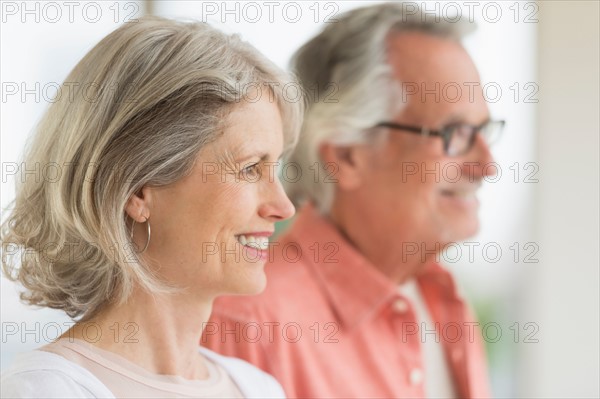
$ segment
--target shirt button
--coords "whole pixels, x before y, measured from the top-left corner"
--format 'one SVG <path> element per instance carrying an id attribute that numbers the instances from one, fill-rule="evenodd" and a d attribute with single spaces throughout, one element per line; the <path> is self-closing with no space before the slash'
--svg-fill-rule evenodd
<path id="1" fill-rule="evenodd" d="M 463 355 L 463 351 L 460 349 L 453 349 L 451 353 L 451 357 L 454 362 L 458 362 L 462 359 Z"/>
<path id="2" fill-rule="evenodd" d="M 421 384 L 423 381 L 423 374 L 422 370 L 418 368 L 415 368 L 410 371 L 410 373 L 409 377 L 411 385 L 415 386 Z"/>
<path id="3" fill-rule="evenodd" d="M 409 306 L 406 300 L 402 299 L 397 299 L 393 304 L 393 308 L 395 312 L 400 313 L 404 313 L 408 311 L 409 307 Z"/>

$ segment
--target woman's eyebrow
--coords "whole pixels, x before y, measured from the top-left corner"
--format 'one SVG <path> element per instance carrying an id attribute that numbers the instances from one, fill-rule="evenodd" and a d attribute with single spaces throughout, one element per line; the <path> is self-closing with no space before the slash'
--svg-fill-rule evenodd
<path id="1" fill-rule="evenodd" d="M 268 159 L 269 158 L 269 154 L 262 152 L 260 153 L 256 153 L 249 155 L 244 156 L 241 158 L 237 158 L 235 161 L 235 162 L 240 163 L 247 161 L 250 159 L 258 156 L 260 160 L 260 161 L 264 161 Z"/>

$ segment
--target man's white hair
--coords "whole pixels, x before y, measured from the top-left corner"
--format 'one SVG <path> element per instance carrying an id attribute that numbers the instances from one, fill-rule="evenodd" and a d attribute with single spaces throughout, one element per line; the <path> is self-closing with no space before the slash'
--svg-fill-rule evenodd
<path id="1" fill-rule="evenodd" d="M 367 130 L 379 122 L 393 117 L 403 104 L 395 99 L 401 98 L 401 83 L 392 78 L 392 70 L 386 60 L 386 39 L 391 32 L 416 31 L 460 41 L 467 34 L 475 30 L 475 25 L 458 17 L 448 21 L 441 17 L 437 23 L 432 15 L 426 16 L 415 3 L 386 3 L 352 10 L 338 17 L 319 34 L 300 48 L 292 58 L 291 67 L 301 82 L 307 97 L 307 109 L 298 145 L 288 160 L 302 172 L 299 180 L 288 181 L 284 175 L 285 190 L 295 204 L 299 205 L 306 200 L 312 200 L 321 213 L 328 214 L 334 197 L 334 165 L 326 165 L 320 160 L 319 151 L 320 145 L 325 142 L 341 145 L 369 143 L 377 136 L 367 134 Z"/>

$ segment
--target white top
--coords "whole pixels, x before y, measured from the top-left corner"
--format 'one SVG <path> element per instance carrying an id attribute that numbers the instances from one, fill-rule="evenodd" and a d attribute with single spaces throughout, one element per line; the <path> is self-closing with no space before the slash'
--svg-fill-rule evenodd
<path id="1" fill-rule="evenodd" d="M 455 398 L 456 395 L 452 378 L 445 357 L 442 345 L 439 341 L 439 333 L 433 333 L 435 326 L 431 319 L 430 314 L 417 285 L 415 279 L 411 279 L 398 288 L 399 292 L 409 300 L 415 312 L 415 317 L 418 322 L 424 366 L 424 380 L 425 396 L 428 398 Z"/>
<path id="2" fill-rule="evenodd" d="M 29 352 L 18 355 L 10 368 L 2 373 L 0 380 L 0 396 L 15 398 L 115 398 L 114 394 L 93 374 L 83 367 L 57 354 L 38 350 Z M 202 355 L 224 369 L 235 383 L 244 397 L 249 398 L 285 398 L 285 393 L 277 381 L 270 375 L 240 359 L 220 355 L 200 346 L 199 350 Z"/>
<path id="3" fill-rule="evenodd" d="M 62 338 L 39 349 L 40 350 L 57 354 L 81 366 L 92 373 L 101 382 L 118 398 L 200 398 L 215 399 L 221 398 L 234 399 L 241 399 L 243 396 L 225 369 L 216 363 L 205 357 L 205 363 L 208 373 L 208 378 L 202 379 L 187 379 L 177 375 L 164 375 L 153 373 L 125 358 L 113 352 L 96 347 L 83 340 L 71 338 Z"/>

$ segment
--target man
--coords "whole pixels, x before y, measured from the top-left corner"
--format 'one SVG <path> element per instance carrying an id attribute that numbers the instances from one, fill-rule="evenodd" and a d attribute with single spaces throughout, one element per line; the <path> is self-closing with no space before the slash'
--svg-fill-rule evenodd
<path id="1" fill-rule="evenodd" d="M 487 140 L 500 131 L 504 122 L 491 122 L 477 70 L 459 41 L 471 28 L 468 23 L 434 22 L 423 17 L 415 7 L 396 3 L 358 9 L 341 16 L 300 49 L 293 59 L 294 68 L 310 97 L 301 139 L 290 161 L 303 174 L 299 182 L 288 182 L 288 193 L 297 204 L 304 202 L 292 227 L 274 246 L 274 260 L 266 266 L 267 290 L 257 297 L 229 297 L 215 302 L 212 321 L 205 327 L 202 343 L 220 352 L 248 360 L 277 377 L 290 397 L 489 397 L 481 335 L 468 307 L 458 293 L 450 274 L 436 262 L 436 256 L 446 245 L 473 236 L 478 228 L 476 192 L 492 161 Z"/>

